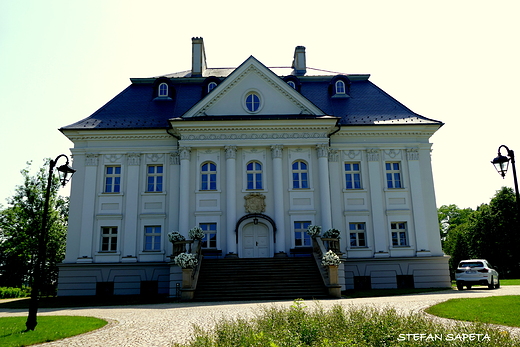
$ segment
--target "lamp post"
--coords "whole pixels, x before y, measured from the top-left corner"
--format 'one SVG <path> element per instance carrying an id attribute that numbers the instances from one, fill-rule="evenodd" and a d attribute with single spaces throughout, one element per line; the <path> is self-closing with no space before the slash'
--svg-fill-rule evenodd
<path id="1" fill-rule="evenodd" d="M 31 296 L 29 308 L 29 312 L 26 324 L 27 331 L 34 330 L 37 324 L 37 315 L 40 290 L 42 279 L 42 274 L 45 263 L 46 254 L 47 228 L 50 194 L 52 186 L 53 171 L 59 159 L 62 157 L 66 158 L 66 163 L 58 167 L 57 168 L 62 186 L 65 186 L 75 172 L 77 171 L 69 166 L 69 159 L 66 155 L 62 154 L 55 158 L 55 160 L 51 160 L 49 164 L 49 171 L 47 183 L 41 229 L 38 236 L 38 250 L 33 277 L 33 283 L 31 292 Z"/>
<path id="2" fill-rule="evenodd" d="M 504 179 L 508 169 L 509 163 L 511 161 L 513 171 L 513 175 L 515 188 L 517 209 L 518 215 L 520 218 L 520 197 L 516 169 L 514 151 L 509 149 L 506 145 L 501 145 L 498 149 L 498 154 L 496 158 L 494 158 L 491 162 L 495 167 L 498 172 Z M 507 152 L 507 157 L 502 155 L 500 151 L 503 147 Z"/>

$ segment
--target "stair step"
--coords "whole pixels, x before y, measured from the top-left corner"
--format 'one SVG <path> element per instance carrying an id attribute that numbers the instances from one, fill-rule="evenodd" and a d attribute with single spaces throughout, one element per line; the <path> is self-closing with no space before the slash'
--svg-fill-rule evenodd
<path id="1" fill-rule="evenodd" d="M 265 258 L 243 259 L 203 259 L 201 266 L 197 287 L 195 294 L 195 300 L 260 300 L 310 298 L 327 298 L 327 289 L 324 284 L 314 258 L 306 257 L 296 258 Z"/>

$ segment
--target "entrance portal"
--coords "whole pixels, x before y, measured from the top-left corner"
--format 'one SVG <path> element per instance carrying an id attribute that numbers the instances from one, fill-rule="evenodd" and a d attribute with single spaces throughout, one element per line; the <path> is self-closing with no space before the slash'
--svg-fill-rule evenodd
<path id="1" fill-rule="evenodd" d="M 262 258 L 271 256 L 270 247 L 269 231 L 268 227 L 264 224 L 260 223 L 256 224 L 250 223 L 243 227 L 242 232 L 242 248 L 241 257 L 246 258 Z"/>

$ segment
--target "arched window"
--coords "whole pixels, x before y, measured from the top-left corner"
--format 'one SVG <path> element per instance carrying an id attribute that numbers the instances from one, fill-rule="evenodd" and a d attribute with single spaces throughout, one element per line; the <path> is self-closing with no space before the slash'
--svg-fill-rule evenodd
<path id="1" fill-rule="evenodd" d="M 207 87 L 207 92 L 209 93 L 214 89 L 217 87 L 217 83 L 215 82 L 210 82 Z"/>
<path id="2" fill-rule="evenodd" d="M 287 84 L 293 88 L 294 89 L 296 89 L 296 83 L 293 81 L 289 80 L 288 82 L 287 80 Z"/>
<path id="3" fill-rule="evenodd" d="M 217 188 L 217 183 L 216 179 L 217 173 L 216 166 L 217 165 L 212 162 L 206 162 L 202 164 L 201 169 L 201 190 L 216 190 Z"/>
<path id="4" fill-rule="evenodd" d="M 306 162 L 302 161 L 297 161 L 292 164 L 292 175 L 293 189 L 307 189 L 309 188 L 308 179 L 308 166 Z"/>
<path id="5" fill-rule="evenodd" d="M 344 94 L 346 93 L 345 82 L 341 80 L 337 80 L 335 84 L 335 94 Z"/>
<path id="6" fill-rule="evenodd" d="M 262 166 L 261 162 L 253 161 L 248 163 L 246 167 L 247 183 L 247 189 L 263 189 L 262 170 Z"/>
<path id="7" fill-rule="evenodd" d="M 159 85 L 158 92 L 158 97 L 168 97 L 168 84 L 166 83 L 162 83 Z"/>
<path id="8" fill-rule="evenodd" d="M 260 97 L 257 93 L 253 92 L 246 94 L 245 105 L 248 111 L 252 113 L 257 113 L 260 108 Z"/>

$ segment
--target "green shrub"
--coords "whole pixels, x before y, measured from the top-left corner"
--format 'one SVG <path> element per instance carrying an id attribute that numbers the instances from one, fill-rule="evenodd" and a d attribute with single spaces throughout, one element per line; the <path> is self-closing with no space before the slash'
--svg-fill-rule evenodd
<path id="1" fill-rule="evenodd" d="M 22 288 L 4 287 L 0 287 L 0 299 L 11 298 L 18 298 L 25 297 L 29 296 L 29 290 L 26 288 Z"/>
<path id="2" fill-rule="evenodd" d="M 300 347 L 304 346 L 327 347 L 354 346 L 358 347 L 455 346 L 520 346 L 520 340 L 511 338 L 507 332 L 481 324 L 477 325 L 462 324 L 450 327 L 431 320 L 419 313 L 402 314 L 391 308 L 378 309 L 373 307 L 357 308 L 336 305 L 327 311 L 318 303 L 312 308 L 308 308 L 302 300 L 297 300 L 290 308 L 283 308 L 274 306 L 263 308 L 252 318 L 223 319 L 216 321 L 213 328 L 207 329 L 195 326 L 193 341 L 185 345 L 178 344 L 174 346 L 208 347 L 219 346 L 237 346 Z"/>

